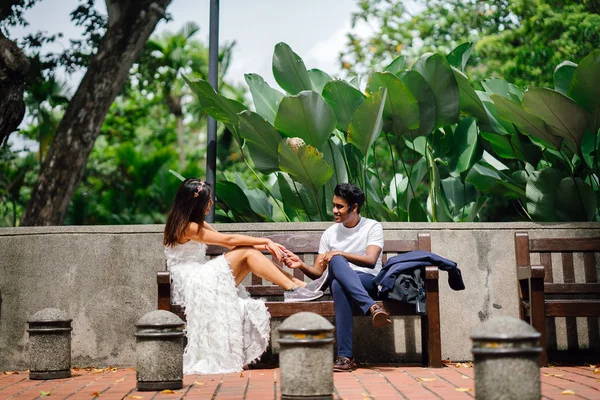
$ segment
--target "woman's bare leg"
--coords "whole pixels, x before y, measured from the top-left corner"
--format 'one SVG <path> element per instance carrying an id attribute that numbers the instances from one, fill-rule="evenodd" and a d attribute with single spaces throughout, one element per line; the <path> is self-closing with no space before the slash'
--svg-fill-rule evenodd
<path id="1" fill-rule="evenodd" d="M 286 290 L 298 285 L 285 274 L 283 270 L 279 268 L 274 264 L 264 255 L 259 251 L 251 247 L 237 247 L 223 255 L 229 263 L 233 274 L 236 280 L 236 285 L 241 283 L 248 274 L 251 271 L 258 276 L 267 280 L 281 287 Z"/>
<path id="2" fill-rule="evenodd" d="M 306 286 L 306 282 L 303 281 L 295 277 L 287 271 L 285 270 L 281 267 L 274 263 L 273 263 L 282 273 L 296 284 L 299 286 L 304 287 Z"/>

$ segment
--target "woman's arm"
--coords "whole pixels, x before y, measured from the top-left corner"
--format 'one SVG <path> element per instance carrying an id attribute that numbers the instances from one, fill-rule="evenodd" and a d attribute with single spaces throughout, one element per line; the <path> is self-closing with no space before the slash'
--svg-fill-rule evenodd
<path id="1" fill-rule="evenodd" d="M 240 246 L 252 246 L 261 250 L 268 250 L 280 261 L 283 257 L 283 251 L 284 247 L 266 238 L 235 234 L 224 234 L 217 231 L 209 225 L 205 223 L 208 227 L 204 225 L 201 229 L 198 224 L 191 222 L 185 232 L 186 237 L 192 240 L 207 244 L 219 245 L 231 249 Z"/>

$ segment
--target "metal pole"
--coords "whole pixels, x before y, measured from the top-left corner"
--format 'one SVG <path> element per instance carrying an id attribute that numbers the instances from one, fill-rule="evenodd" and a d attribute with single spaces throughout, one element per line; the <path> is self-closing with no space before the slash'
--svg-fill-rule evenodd
<path id="1" fill-rule="evenodd" d="M 212 87 L 218 92 L 218 64 L 219 42 L 218 34 L 219 32 L 219 0 L 210 0 L 210 14 L 209 37 L 209 75 L 208 80 Z M 216 136 L 217 126 L 216 120 L 208 116 L 207 147 L 206 176 L 206 181 L 210 184 L 213 189 L 212 193 L 213 201 L 215 196 L 216 186 L 216 152 L 217 140 Z M 214 206 L 206 217 L 207 222 L 214 222 Z"/>

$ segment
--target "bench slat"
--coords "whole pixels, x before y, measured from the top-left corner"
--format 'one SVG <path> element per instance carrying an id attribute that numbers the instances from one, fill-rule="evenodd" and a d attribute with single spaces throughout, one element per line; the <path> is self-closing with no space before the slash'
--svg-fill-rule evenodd
<path id="1" fill-rule="evenodd" d="M 561 283 L 544 283 L 544 292 L 552 294 L 600 294 L 600 284 L 596 283 L 571 283 L 567 284 Z"/>
<path id="2" fill-rule="evenodd" d="M 600 311 L 600 300 L 588 299 L 590 300 L 545 300 L 545 315 L 549 317 L 591 317 L 598 316 Z"/>
<path id="3" fill-rule="evenodd" d="M 328 301 L 300 302 L 296 303 L 288 303 L 275 301 L 265 303 L 272 317 L 287 317 L 298 312 L 313 312 L 325 317 L 334 317 L 334 302 L 330 300 Z M 379 301 L 376 303 L 383 307 L 393 316 L 406 316 L 415 315 L 415 306 L 411 304 L 389 301 Z M 357 316 L 362 316 L 361 312 L 355 310 L 354 315 Z"/>
<path id="4" fill-rule="evenodd" d="M 530 239 L 529 250 L 531 252 L 587 252 L 585 251 L 594 252 L 600 252 L 600 237 L 593 237 L 589 238 L 571 238 L 567 239 L 563 238 L 555 239 L 557 238 Z"/>

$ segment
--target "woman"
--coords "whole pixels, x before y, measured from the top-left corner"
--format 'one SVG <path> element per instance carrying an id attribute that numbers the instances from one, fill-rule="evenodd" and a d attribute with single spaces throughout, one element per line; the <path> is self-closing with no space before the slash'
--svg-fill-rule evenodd
<path id="1" fill-rule="evenodd" d="M 316 299 L 324 294 L 320 291 L 311 291 L 304 288 L 306 284 L 280 269 L 259 251 L 267 250 L 280 262 L 285 256 L 285 247 L 269 239 L 244 235 L 219 233 L 203 220 L 213 204 L 210 185 L 201 180 L 192 178 L 184 181 L 180 186 L 168 215 L 164 233 L 165 254 L 173 282 L 173 302 L 185 307 L 187 321 L 186 332 L 188 342 L 184 355 L 184 374 L 214 374 L 240 371 L 244 365 L 260 357 L 267 347 L 270 333 L 269 314 L 263 301 L 250 298 L 244 287 L 240 284 L 250 271 L 262 278 L 269 280 L 286 290 L 286 301 L 308 301 Z M 223 255 L 209 261 L 205 260 L 206 244 L 222 246 L 231 249 Z"/>

